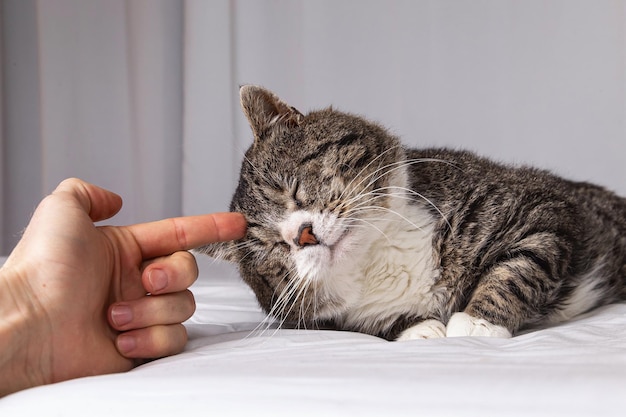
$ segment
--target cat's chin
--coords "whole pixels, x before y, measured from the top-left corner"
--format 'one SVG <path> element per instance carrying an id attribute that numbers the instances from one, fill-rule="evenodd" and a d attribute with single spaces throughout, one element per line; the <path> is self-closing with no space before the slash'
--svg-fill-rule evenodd
<path id="1" fill-rule="evenodd" d="M 315 245 L 298 250 L 293 256 L 296 265 L 298 276 L 310 282 L 314 282 L 322 280 L 328 275 L 332 258 L 332 248 L 324 245 Z"/>
<path id="2" fill-rule="evenodd" d="M 293 255 L 298 274 L 301 278 L 311 282 L 323 282 L 331 278 L 332 271 L 339 263 L 344 262 L 348 256 L 351 245 L 351 232 L 347 230 L 331 245 L 322 244 L 309 246 L 297 250 Z"/>

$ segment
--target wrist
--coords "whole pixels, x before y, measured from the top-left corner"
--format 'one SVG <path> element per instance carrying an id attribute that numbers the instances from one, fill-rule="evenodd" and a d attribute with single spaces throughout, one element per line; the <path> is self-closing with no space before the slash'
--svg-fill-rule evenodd
<path id="1" fill-rule="evenodd" d="M 26 290 L 28 283 L 24 276 L 14 268 L 0 267 L 0 397 L 20 390 L 49 382 L 45 375 L 49 375 L 48 366 L 44 352 L 46 345 L 43 341 L 46 333 L 45 320 L 40 320 L 41 310 L 37 304 L 28 295 Z"/>

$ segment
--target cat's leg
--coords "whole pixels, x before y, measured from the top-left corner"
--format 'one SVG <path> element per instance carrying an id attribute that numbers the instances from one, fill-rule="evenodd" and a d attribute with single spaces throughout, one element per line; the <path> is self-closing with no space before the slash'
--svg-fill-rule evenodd
<path id="1" fill-rule="evenodd" d="M 447 325 L 446 336 L 477 336 L 510 337 L 522 326 L 537 320 L 545 314 L 545 307 L 550 294 L 554 291 L 555 282 L 536 260 L 513 258 L 502 262 L 491 269 L 489 273 L 482 277 L 464 310 L 452 315 Z"/>
<path id="2" fill-rule="evenodd" d="M 408 328 L 401 333 L 396 340 L 399 341 L 404 341 L 416 339 L 424 339 L 444 337 L 446 336 L 446 326 L 440 321 L 433 319 L 428 319 Z"/>

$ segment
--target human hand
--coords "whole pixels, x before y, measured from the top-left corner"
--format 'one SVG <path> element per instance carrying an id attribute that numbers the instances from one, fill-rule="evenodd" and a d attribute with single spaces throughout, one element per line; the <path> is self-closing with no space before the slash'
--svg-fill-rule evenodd
<path id="1" fill-rule="evenodd" d="M 194 257 L 185 250 L 213 242 L 241 238 L 245 231 L 245 220 L 241 214 L 225 213 L 171 219 L 123 227 L 105 226 L 96 227 L 93 222 L 109 218 L 119 211 L 123 202 L 116 194 L 76 179 L 63 181 L 54 192 L 40 203 L 20 241 L 0 271 L 0 316 L 3 320 L 0 330 L 0 395 L 23 388 L 83 376 L 125 371 L 133 367 L 135 359 L 160 357 L 180 352 L 188 339 L 182 323 L 196 310 L 193 296 L 187 289 L 197 278 L 198 272 Z"/>

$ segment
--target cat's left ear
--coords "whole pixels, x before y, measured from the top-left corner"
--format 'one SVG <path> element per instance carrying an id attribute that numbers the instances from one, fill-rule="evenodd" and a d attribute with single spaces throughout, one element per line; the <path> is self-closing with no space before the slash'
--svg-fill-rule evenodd
<path id="1" fill-rule="evenodd" d="M 287 127 L 295 127 L 301 123 L 304 117 L 298 110 L 283 101 L 270 91 L 258 86 L 250 85 L 245 85 L 240 88 L 240 100 L 243 111 L 248 120 L 254 135 L 256 141 L 262 138 L 269 128 L 276 125 L 281 125 Z"/>

